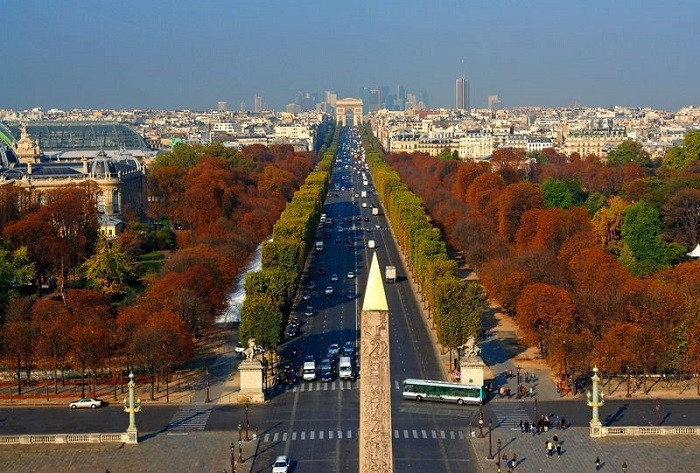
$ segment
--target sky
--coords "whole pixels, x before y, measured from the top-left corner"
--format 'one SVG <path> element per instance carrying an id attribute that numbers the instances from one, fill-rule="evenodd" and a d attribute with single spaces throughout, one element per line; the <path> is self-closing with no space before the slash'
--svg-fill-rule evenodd
<path id="1" fill-rule="evenodd" d="M 279 110 L 292 101 L 296 91 L 336 91 L 339 97 L 358 97 L 361 86 L 404 85 L 409 92 L 427 91 L 432 107 L 455 107 L 455 78 L 464 73 L 470 80 L 471 107 L 484 107 L 488 94 L 500 94 L 504 106 L 564 106 L 576 103 L 586 106 L 647 106 L 669 110 L 700 103 L 700 30 L 697 26 L 700 1 L 592 0 L 571 1 L 503 0 L 498 1 L 382 0 L 358 1 L 206 0 L 189 1 L 123 0 L 2 0 L 2 49 L 5 62 L 0 71 L 0 108 L 107 108 L 214 109 L 218 100 L 228 101 L 230 109 L 237 109 L 242 100 L 252 109 L 254 94 L 261 94 L 265 106 Z"/>

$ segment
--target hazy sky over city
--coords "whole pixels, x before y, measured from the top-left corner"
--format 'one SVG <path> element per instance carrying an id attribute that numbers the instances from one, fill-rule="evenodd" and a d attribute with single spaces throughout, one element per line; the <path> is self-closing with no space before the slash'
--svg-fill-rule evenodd
<path id="1" fill-rule="evenodd" d="M 577 102 L 583 105 L 636 105 L 672 109 L 700 102 L 700 30 L 697 26 L 700 1 L 559 1 L 384 1 L 266 1 L 210 0 L 157 2 L 152 0 L 88 1 L 6 0 L 2 1 L 4 65 L 0 74 L 0 108 L 197 108 L 215 108 L 217 100 L 227 100 L 231 109 L 237 109 L 242 100 L 252 109 L 254 93 L 261 93 L 265 105 L 280 109 L 293 98 L 296 90 L 315 92 L 334 90 L 341 96 L 358 96 L 360 87 L 403 84 L 409 91 L 427 90 L 431 106 L 454 107 L 455 77 L 465 73 L 471 81 L 471 106 L 485 106 L 487 94 L 500 94 L 505 107 L 524 105 L 562 106 Z"/>

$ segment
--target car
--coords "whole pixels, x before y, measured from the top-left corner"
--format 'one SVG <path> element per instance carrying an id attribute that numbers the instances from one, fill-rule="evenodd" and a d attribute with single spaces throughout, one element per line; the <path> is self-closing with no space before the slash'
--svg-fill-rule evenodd
<path id="1" fill-rule="evenodd" d="M 333 382 L 335 375 L 335 364 L 330 358 L 322 359 L 321 366 L 321 382 Z"/>
<path id="2" fill-rule="evenodd" d="M 364 221 L 367 222 L 371 221 L 370 220 L 370 218 L 368 217 L 364 217 Z"/>
<path id="3" fill-rule="evenodd" d="M 325 294 L 328 295 L 332 295 L 334 291 L 332 286 L 327 286 L 325 290 Z"/>
<path id="4" fill-rule="evenodd" d="M 375 224 L 375 228 L 378 229 L 382 228 L 381 227 L 379 224 Z"/>
<path id="5" fill-rule="evenodd" d="M 289 337 L 294 337 L 299 335 L 300 334 L 300 330 L 298 325 L 293 325 L 289 326 L 286 332 L 286 336 Z"/>
<path id="6" fill-rule="evenodd" d="M 331 275 L 331 281 L 333 282 L 337 282 L 339 279 L 338 275 L 334 273 L 334 274 Z"/>
<path id="7" fill-rule="evenodd" d="M 344 344 L 343 349 L 343 355 L 346 356 L 353 356 L 355 353 L 355 347 L 353 342 L 348 341 Z"/>
<path id="8" fill-rule="evenodd" d="M 308 317 L 310 317 L 314 315 L 314 311 L 313 306 L 306 306 L 304 310 L 304 315 Z"/>
<path id="9" fill-rule="evenodd" d="M 103 401 L 99 399 L 93 398 L 82 398 L 82 399 L 70 403 L 69 406 L 71 409 L 84 408 L 92 408 L 92 409 L 103 406 Z"/>
<path id="10" fill-rule="evenodd" d="M 243 355 L 245 351 L 245 348 L 241 342 L 238 342 L 234 349 L 234 352 L 238 355 Z"/>
<path id="11" fill-rule="evenodd" d="M 346 296 L 348 300 L 352 300 L 356 298 L 356 294 L 354 291 L 350 290 L 348 291 Z"/>
<path id="12" fill-rule="evenodd" d="M 314 281 L 311 281 L 307 283 L 307 288 L 311 290 L 315 289 L 316 286 Z"/>
<path id="13" fill-rule="evenodd" d="M 289 473 L 290 463 L 289 457 L 285 456 L 278 456 L 275 461 L 272 465 L 272 473 Z"/>
<path id="14" fill-rule="evenodd" d="M 320 266 L 317 270 L 317 274 L 322 275 L 324 275 L 326 273 L 325 268 L 321 267 Z"/>
<path id="15" fill-rule="evenodd" d="M 372 228 L 370 227 L 366 227 L 366 232 L 371 232 L 372 230 Z"/>
<path id="16" fill-rule="evenodd" d="M 298 318 L 295 316 L 291 318 L 290 322 L 290 326 L 294 326 L 295 325 L 299 327 L 300 327 L 303 325 L 303 321 Z"/>
<path id="17" fill-rule="evenodd" d="M 339 344 L 333 343 L 335 344 L 331 344 L 328 350 L 328 354 L 334 356 L 338 356 L 340 352 L 340 348 Z"/>
<path id="18" fill-rule="evenodd" d="M 347 278 L 350 279 L 356 278 L 355 277 L 355 273 L 353 271 L 349 271 L 347 274 Z"/>

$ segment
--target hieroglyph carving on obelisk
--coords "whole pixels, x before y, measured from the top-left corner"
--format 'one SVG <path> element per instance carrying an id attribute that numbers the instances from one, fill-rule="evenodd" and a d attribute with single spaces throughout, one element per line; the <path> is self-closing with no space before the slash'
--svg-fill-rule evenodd
<path id="1" fill-rule="evenodd" d="M 360 418 L 359 445 L 360 473 L 389 473 L 393 471 L 392 439 L 391 430 L 391 416 L 388 307 L 376 253 L 374 254 L 367 283 L 361 317 L 360 366 L 362 370 L 362 377 L 360 385 Z"/>

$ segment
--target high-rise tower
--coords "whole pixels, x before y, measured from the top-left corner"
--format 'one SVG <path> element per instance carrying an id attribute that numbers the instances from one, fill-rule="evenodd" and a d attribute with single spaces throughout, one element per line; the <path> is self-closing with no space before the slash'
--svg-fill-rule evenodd
<path id="1" fill-rule="evenodd" d="M 469 94 L 469 80 L 463 75 L 456 79 L 456 109 L 470 111 Z"/>

